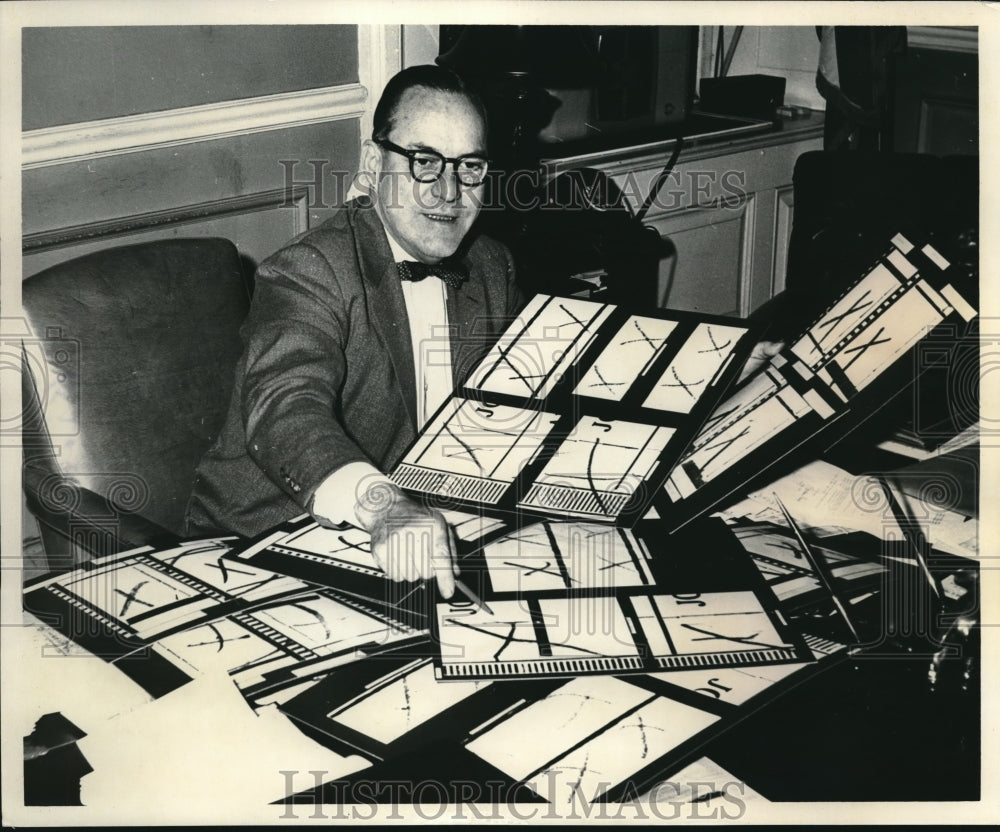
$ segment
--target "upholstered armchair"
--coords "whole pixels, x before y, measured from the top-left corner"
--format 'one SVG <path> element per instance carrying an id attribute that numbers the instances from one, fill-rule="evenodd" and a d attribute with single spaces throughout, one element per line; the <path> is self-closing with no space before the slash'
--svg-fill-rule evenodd
<path id="1" fill-rule="evenodd" d="M 183 534 L 184 514 L 198 460 L 215 439 L 228 407 L 235 365 L 241 350 L 239 329 L 249 306 L 250 287 L 234 244 L 223 238 L 164 240 L 101 250 L 46 269 L 23 282 L 23 306 L 31 333 L 23 342 L 23 484 L 28 507 L 38 521 L 50 567 L 67 568 L 88 558 Z"/>

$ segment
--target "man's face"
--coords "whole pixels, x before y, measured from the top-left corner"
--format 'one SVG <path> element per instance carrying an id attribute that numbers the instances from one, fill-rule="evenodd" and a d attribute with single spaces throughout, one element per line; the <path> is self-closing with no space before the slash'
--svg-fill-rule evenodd
<path id="1" fill-rule="evenodd" d="M 453 254 L 471 227 L 481 208 L 476 190 L 459 184 L 452 163 L 446 164 L 443 174 L 435 182 L 418 182 L 411 176 L 409 160 L 402 155 L 368 140 L 363 151 L 363 165 L 377 183 L 376 209 L 388 231 L 411 256 L 423 262 L 434 263 Z M 474 107 L 462 96 L 418 87 L 407 91 L 397 107 L 388 140 L 406 149 L 432 150 L 450 159 L 472 154 L 486 157 L 484 125 Z"/>

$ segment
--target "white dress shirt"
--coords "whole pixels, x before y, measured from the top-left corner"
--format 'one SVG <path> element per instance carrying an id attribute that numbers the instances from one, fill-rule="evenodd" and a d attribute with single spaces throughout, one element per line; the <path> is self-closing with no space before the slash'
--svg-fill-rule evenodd
<path id="1" fill-rule="evenodd" d="M 422 428 L 453 390 L 450 342 L 445 284 L 437 278 L 429 277 L 421 281 L 402 281 L 401 285 L 408 318 L 414 363 L 417 398 L 417 428 Z M 312 505 L 312 515 L 335 524 L 347 522 L 357 526 L 364 526 L 355 511 L 359 498 L 373 484 L 390 482 L 372 463 L 356 461 L 347 464 L 333 472 L 316 490 Z M 413 260 L 385 229 L 395 262 Z"/>

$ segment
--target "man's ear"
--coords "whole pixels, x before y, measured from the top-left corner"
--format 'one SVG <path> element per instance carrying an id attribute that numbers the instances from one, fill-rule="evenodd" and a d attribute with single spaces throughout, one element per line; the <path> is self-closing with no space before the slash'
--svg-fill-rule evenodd
<path id="1" fill-rule="evenodd" d="M 365 139 L 362 144 L 359 171 L 369 184 L 373 186 L 377 183 L 377 176 L 381 169 L 382 165 L 382 150 L 373 140 Z"/>

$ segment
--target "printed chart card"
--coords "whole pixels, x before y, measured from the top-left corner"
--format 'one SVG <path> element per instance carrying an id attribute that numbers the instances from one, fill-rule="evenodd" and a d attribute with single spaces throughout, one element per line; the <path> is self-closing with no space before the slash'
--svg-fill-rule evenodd
<path id="1" fill-rule="evenodd" d="M 859 419 L 889 399 L 899 386 L 886 374 L 945 321 L 964 325 L 978 314 L 952 279 L 953 270 L 947 260 L 929 244 L 921 246 L 897 233 L 877 262 L 767 365 L 765 370 L 738 388 L 714 410 L 666 480 L 657 509 L 674 529 L 713 507 L 791 451 L 850 416 Z"/>
<path id="2" fill-rule="evenodd" d="M 552 590 L 614 590 L 621 587 L 648 587 L 654 584 L 650 554 L 645 544 L 631 530 L 594 523 L 543 521 L 510 532 L 485 545 L 469 562 L 485 566 L 492 593 L 528 593 Z"/>
<path id="3" fill-rule="evenodd" d="M 321 585 L 332 586 L 345 591 L 376 596 L 382 595 L 387 581 L 385 574 L 372 555 L 368 533 L 353 527 L 325 528 L 306 515 L 285 523 L 246 546 L 229 553 L 230 562 L 271 570 Z"/>
<path id="4" fill-rule="evenodd" d="M 394 481 L 411 492 L 450 501 L 457 508 L 479 507 L 501 514 L 553 516 L 629 525 L 641 517 L 650 499 L 699 427 L 740 371 L 755 342 L 758 328 L 748 322 L 693 313 L 661 311 L 638 316 L 611 304 L 537 294 L 450 399 L 443 404 L 391 475 Z"/>
<path id="5" fill-rule="evenodd" d="M 730 530 L 718 519 L 705 519 L 667 538 L 658 522 L 642 523 L 633 530 L 604 524 L 549 520 L 528 525 L 494 538 L 464 560 L 463 571 L 479 578 L 475 585 L 485 602 L 482 607 L 461 597 L 437 602 L 431 623 L 432 638 L 437 648 L 436 672 L 439 679 L 537 679 L 589 674 L 623 674 L 698 667 L 715 667 L 807 661 L 811 658 L 803 642 L 785 625 L 776 600 Z"/>
<path id="6" fill-rule="evenodd" d="M 571 679 L 493 682 L 489 680 L 437 681 L 424 644 L 401 648 L 342 668 L 278 707 L 294 721 L 306 727 L 337 753 L 359 753 L 376 763 L 408 760 L 420 767 L 419 776 L 440 778 L 443 783 L 469 776 L 474 757 L 511 783 L 525 783 L 549 800 L 559 800 L 580 774 L 590 790 L 588 800 L 600 796 L 601 788 L 613 787 L 638 772 L 651 767 L 705 729 L 719 723 L 719 714 L 665 698 L 656 688 L 670 689 L 644 677 L 626 680 L 610 676 L 590 676 Z M 387 769 L 367 769 L 376 779 L 387 776 Z M 444 743 L 449 752 L 426 754 L 423 748 L 441 749 Z M 589 765 L 583 762 L 593 750 Z"/>
<path id="7" fill-rule="evenodd" d="M 465 744 L 465 749 L 518 782 L 525 783 L 552 804 L 564 805 L 583 800 L 590 804 L 639 773 L 664 764 L 664 758 L 719 721 L 719 716 L 656 694 L 629 681 L 610 677 L 589 677 L 571 680 L 539 700 L 522 702 L 473 734 Z"/>
<path id="8" fill-rule="evenodd" d="M 140 649 L 167 634 L 261 604 L 276 598 L 290 597 L 309 589 L 308 583 L 253 566 L 233 563 L 225 559 L 235 538 L 193 541 L 160 551 L 144 547 L 89 562 L 68 573 L 42 578 L 25 586 L 23 607 L 47 622 L 64 635 L 110 661 Z"/>
<path id="9" fill-rule="evenodd" d="M 610 595 L 579 595 L 552 598 L 529 596 L 518 599 L 489 601 L 492 614 L 465 601 L 439 602 L 432 635 L 441 649 L 437 672 L 440 679 L 523 678 L 632 673 L 677 668 L 729 666 L 791 662 L 802 658 L 798 641 L 788 634 L 784 621 L 766 608 L 756 593 L 749 591 L 675 595 L 656 591 Z"/>

